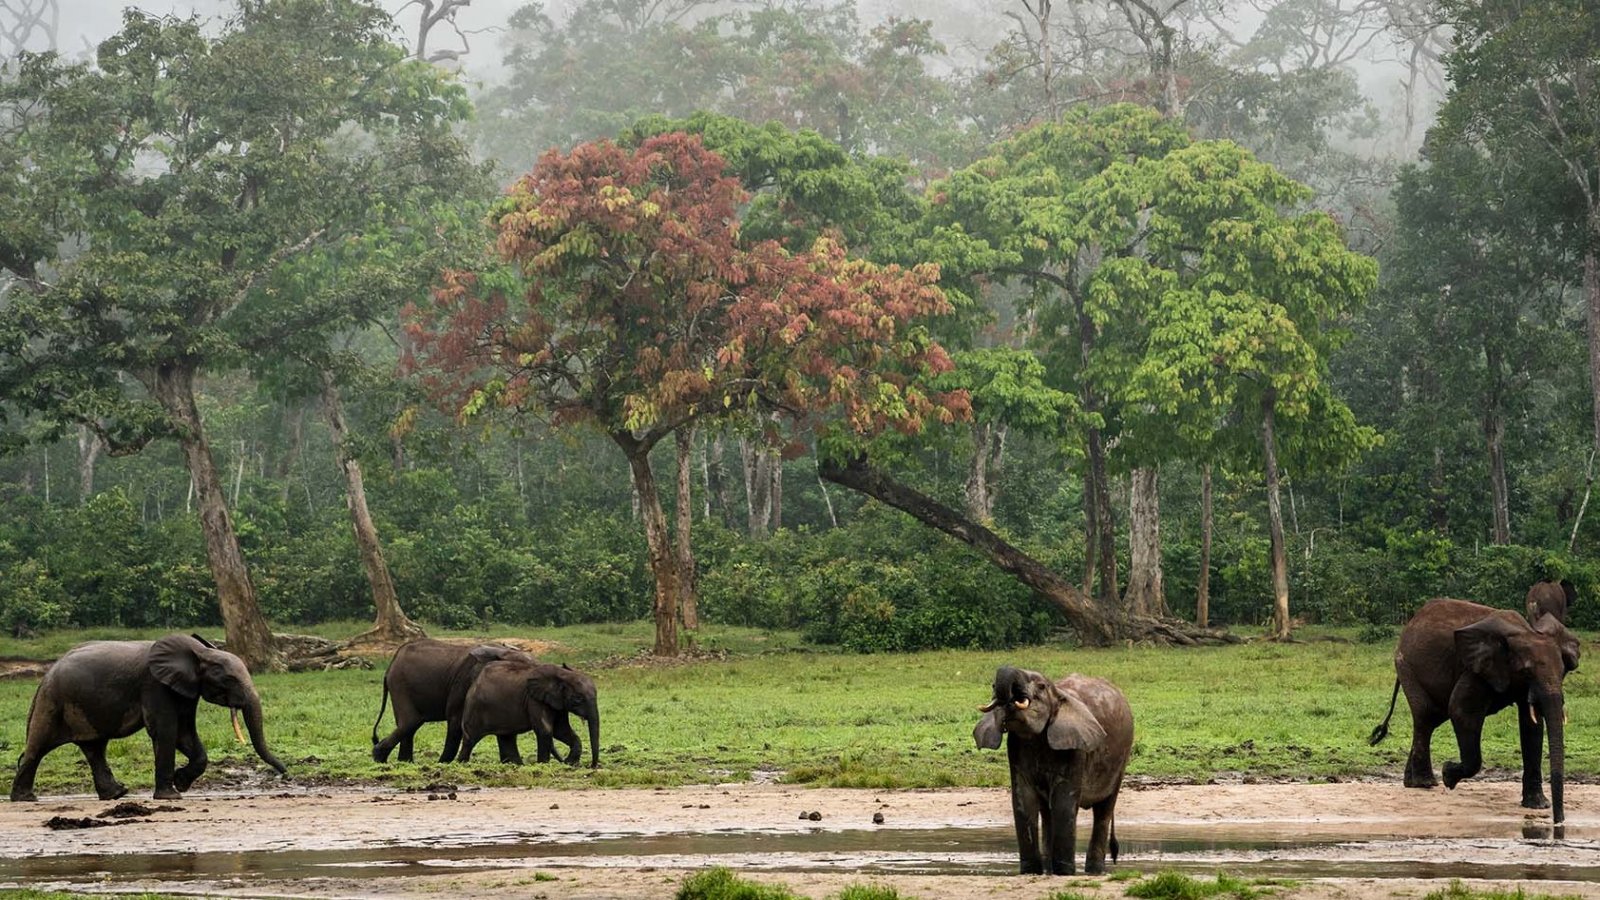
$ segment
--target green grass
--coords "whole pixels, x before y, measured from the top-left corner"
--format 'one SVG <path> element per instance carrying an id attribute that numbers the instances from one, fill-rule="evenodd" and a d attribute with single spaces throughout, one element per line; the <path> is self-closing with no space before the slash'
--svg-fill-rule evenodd
<path id="1" fill-rule="evenodd" d="M 684 881 L 675 895 L 675 900 L 800 900 L 799 896 L 783 886 L 761 884 L 737 877 L 728 868 L 718 867 L 695 874 Z"/>
<path id="2" fill-rule="evenodd" d="M 1432 892 L 1424 896 L 1423 900 L 1566 900 L 1576 895 L 1527 894 L 1521 886 L 1512 891 L 1492 890 L 1477 890 L 1468 887 L 1458 880 L 1453 880 L 1449 886 Z"/>
<path id="3" fill-rule="evenodd" d="M 1230 898 L 1234 900 L 1248 900 L 1272 894 L 1274 888 L 1290 884 L 1281 880 L 1239 878 L 1220 871 L 1213 880 L 1196 879 L 1175 871 L 1166 871 L 1131 884 L 1126 888 L 1125 895 L 1146 900 L 1205 900 L 1209 898 Z"/>
<path id="4" fill-rule="evenodd" d="M 1004 753 L 977 751 L 970 736 L 996 666 L 1012 662 L 1059 676 L 1072 670 L 1106 676 L 1124 688 L 1135 711 L 1137 737 L 1129 772 L 1137 775 L 1202 779 L 1226 772 L 1309 779 L 1378 775 L 1398 779 L 1409 740 L 1409 715 L 1400 703 L 1388 741 L 1372 749 L 1364 739 L 1385 712 L 1393 680 L 1392 646 L 1338 643 L 1260 644 L 1190 649 L 1133 647 L 1087 650 L 1052 645 L 993 652 L 953 651 L 865 656 L 803 649 L 795 635 L 735 629 L 710 630 L 700 641 L 731 656 L 679 665 L 594 666 L 603 658 L 633 655 L 651 642 L 648 623 L 519 631 L 500 629 L 488 635 L 534 637 L 561 645 L 546 657 L 589 670 L 599 686 L 602 712 L 602 768 L 595 772 L 555 765 L 507 767 L 495 763 L 492 745 L 467 767 L 426 762 L 380 766 L 369 758 L 370 735 L 379 700 L 382 669 L 260 676 L 257 683 L 266 707 L 269 740 L 301 783 L 348 781 L 418 786 L 441 781 L 463 785 L 652 786 L 748 779 L 752 772 L 783 772 L 788 782 L 878 788 L 1006 784 Z M 0 681 L 0 757 L 16 758 L 34 681 Z M 224 710 L 202 703 L 199 723 L 216 770 L 233 762 L 253 765 L 249 750 L 234 743 Z M 38 781 L 42 793 L 86 792 L 90 786 L 80 753 L 68 746 L 47 756 Z M 136 737 L 112 743 L 110 764 L 129 787 L 148 791 L 152 769 L 147 739 Z M 1485 755 L 1490 766 L 1515 770 L 1518 756 L 1515 722 L 1503 713 L 1485 726 Z M 1567 770 L 1573 778 L 1600 774 L 1600 731 L 1575 729 L 1568 735 Z M 1600 716 L 1592 668 L 1585 667 L 1567 680 L 1568 710 L 1577 723 Z M 72 632 L 7 644 L 5 655 L 46 656 L 92 635 Z M 418 734 L 417 759 L 433 759 L 442 743 L 443 725 L 428 725 Z M 1447 727 L 1435 735 L 1436 763 L 1449 758 L 1454 748 Z"/>

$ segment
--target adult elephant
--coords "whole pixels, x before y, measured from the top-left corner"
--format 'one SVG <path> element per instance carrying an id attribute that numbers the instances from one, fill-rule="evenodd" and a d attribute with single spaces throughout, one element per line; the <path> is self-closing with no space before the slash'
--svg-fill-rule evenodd
<path id="1" fill-rule="evenodd" d="M 154 749 L 155 799 L 179 799 L 207 767 L 207 755 L 196 731 L 196 709 L 200 698 L 242 714 L 256 754 L 282 776 L 287 769 L 269 750 L 264 736 L 261 703 L 247 669 L 239 658 L 195 636 L 173 635 L 154 641 L 97 641 L 79 645 L 60 658 L 44 675 L 30 706 L 25 747 L 18 761 L 10 796 L 12 801 L 35 801 L 34 782 L 39 761 L 52 750 L 67 743 L 78 744 L 90 766 L 97 795 L 104 801 L 122 796 L 128 791 L 110 771 L 104 756 L 108 742 L 147 729 Z M 187 764 L 175 770 L 175 751 L 183 751 Z"/>
<path id="2" fill-rule="evenodd" d="M 1536 622 L 1544 614 L 1552 615 L 1564 625 L 1570 622 L 1569 616 L 1572 604 L 1576 601 L 1575 587 L 1571 581 L 1564 579 L 1560 581 L 1545 580 L 1535 583 L 1528 591 L 1525 602 L 1528 622 Z"/>
<path id="3" fill-rule="evenodd" d="M 973 731 L 978 747 L 997 750 L 1006 734 L 1013 811 L 1022 874 L 1042 874 L 1046 871 L 1043 853 L 1049 853 L 1049 873 L 1067 875 L 1075 873 L 1076 825 L 1079 808 L 1093 809 L 1093 826 L 1084 869 L 1089 875 L 1104 872 L 1107 852 L 1114 862 L 1118 856 L 1113 814 L 1133 742 L 1133 716 L 1122 692 L 1105 679 L 1073 674 L 1053 683 L 1038 672 L 1003 666 L 995 673 L 992 701 L 979 709 L 985 713 Z"/>
<path id="4" fill-rule="evenodd" d="M 503 741 L 533 730 L 539 737 L 539 762 L 550 759 L 551 738 L 560 740 L 571 749 L 564 762 L 577 766 L 583 745 L 568 721 L 569 712 L 587 721 L 591 751 L 591 768 L 598 767 L 600 719 L 595 685 L 587 675 L 567 667 L 514 660 L 487 663 L 468 692 L 462 718 L 463 743 L 458 760 L 467 763 L 478 740 L 493 734 Z"/>
<path id="5" fill-rule="evenodd" d="M 404 762 L 413 761 L 413 737 L 424 723 L 442 721 L 446 723 L 446 736 L 439 762 L 449 762 L 455 759 L 461 742 L 461 715 L 468 691 L 484 666 L 497 661 L 537 662 L 531 654 L 505 646 L 490 644 L 476 646 L 425 638 L 408 642 L 397 650 L 383 678 L 383 697 L 372 733 L 372 755 L 375 761 L 386 762 L 391 752 L 398 746 L 398 760 Z M 520 754 L 514 736 L 499 740 L 501 762 L 521 763 Z M 394 705 L 395 728 L 386 738 L 378 739 L 378 729 L 391 696 Z"/>
<path id="6" fill-rule="evenodd" d="M 1565 708 L 1562 682 L 1566 674 L 1578 668 L 1580 644 L 1552 615 L 1541 615 L 1533 626 L 1514 612 L 1443 597 L 1429 601 L 1403 628 L 1395 658 L 1397 679 L 1388 714 L 1370 736 L 1372 745 L 1386 737 L 1398 693 L 1404 689 L 1413 720 L 1413 738 L 1404 778 L 1406 787 L 1431 788 L 1436 784 L 1431 763 L 1431 737 L 1438 726 L 1450 720 L 1457 739 L 1460 758 L 1443 766 L 1444 782 L 1449 789 L 1482 770 L 1481 733 L 1485 718 L 1511 705 L 1517 708 L 1523 771 L 1521 806 L 1538 809 L 1551 807 L 1555 824 L 1563 821 Z M 1545 729 L 1549 735 L 1550 798 L 1544 797 L 1540 760 Z"/>

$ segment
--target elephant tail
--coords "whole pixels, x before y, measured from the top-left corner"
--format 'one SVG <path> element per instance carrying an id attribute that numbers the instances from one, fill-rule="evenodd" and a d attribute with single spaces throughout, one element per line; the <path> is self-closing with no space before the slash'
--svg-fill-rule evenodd
<path id="1" fill-rule="evenodd" d="M 1400 686 L 1400 681 L 1397 677 L 1394 687 L 1388 712 L 1382 723 L 1375 727 L 1368 739 L 1368 744 L 1374 746 L 1386 738 L 1389 732 L 1389 724 L 1395 708 Z"/>
<path id="2" fill-rule="evenodd" d="M 371 736 L 371 741 L 374 748 L 379 743 L 378 730 L 383 718 L 385 712 L 389 693 L 387 683 L 387 672 L 383 680 L 382 693 L 382 699 L 380 703 L 380 708 L 374 723 Z"/>
<path id="3" fill-rule="evenodd" d="M 1114 818 L 1110 827 L 1109 846 L 1109 853 L 1113 863 L 1117 862 L 1119 857 L 1119 845 L 1116 836 Z"/>

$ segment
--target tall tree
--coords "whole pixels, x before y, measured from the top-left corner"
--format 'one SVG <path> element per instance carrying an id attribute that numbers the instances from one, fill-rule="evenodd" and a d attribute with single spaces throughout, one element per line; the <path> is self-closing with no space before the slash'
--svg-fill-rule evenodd
<path id="1" fill-rule="evenodd" d="M 408 195 L 454 139 L 449 129 L 467 110 L 462 92 L 388 40 L 390 21 L 379 9 L 348 0 L 271 0 L 246 4 L 220 35 L 209 38 L 198 22 L 126 12 L 122 30 L 100 46 L 97 66 L 65 65 L 51 55 L 21 57 L 17 78 L 0 86 L 0 104 L 33 110 L 0 152 L 0 211 L 18 224 L 0 236 L 0 265 L 20 284 L 0 318 L 0 339 L 16 348 L 0 362 L 0 390 L 26 412 L 56 423 L 83 424 L 98 432 L 116 454 L 130 452 L 159 436 L 177 438 L 189 468 L 230 649 L 255 668 L 274 667 L 280 658 L 257 602 L 195 396 L 204 374 L 241 367 L 296 330 L 316 331 L 345 317 L 339 304 L 284 307 L 278 303 L 279 276 L 307 255 L 389 225 L 386 202 Z"/>

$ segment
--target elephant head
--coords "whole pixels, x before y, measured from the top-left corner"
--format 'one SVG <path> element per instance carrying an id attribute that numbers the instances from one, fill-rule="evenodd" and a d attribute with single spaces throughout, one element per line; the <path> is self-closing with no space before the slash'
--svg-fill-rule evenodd
<path id="1" fill-rule="evenodd" d="M 1029 740 L 1043 736 L 1051 748 L 1057 750 L 1089 750 L 1098 746 L 1107 738 L 1104 729 L 1086 704 L 1039 673 L 1003 665 L 995 674 L 992 702 L 979 708 L 985 714 L 974 729 L 974 738 L 979 748 L 994 749 L 1000 747 L 1002 734 L 1007 733 Z"/>
<path id="2" fill-rule="evenodd" d="M 548 677 L 530 678 L 527 683 L 528 697 L 553 710 L 573 713 L 584 719 L 588 727 L 592 768 L 598 768 L 600 716 L 598 711 L 596 686 L 588 676 L 565 665 L 548 667 Z M 569 764 L 577 765 L 577 755 L 575 751 Z"/>
<path id="3" fill-rule="evenodd" d="M 1456 629 L 1454 635 L 1457 652 L 1465 669 L 1483 680 L 1495 693 L 1527 707 L 1534 724 L 1542 724 L 1548 735 L 1552 816 L 1557 825 L 1564 820 L 1564 725 L 1566 720 L 1562 682 L 1566 674 L 1579 666 L 1580 644 L 1553 615 L 1544 614 L 1531 626 L 1514 614 L 1490 615 L 1471 625 Z"/>
<path id="4" fill-rule="evenodd" d="M 148 668 L 155 679 L 179 695 L 190 699 L 201 698 L 242 715 L 253 747 L 259 757 L 283 776 L 288 770 L 269 750 L 264 734 L 261 703 L 247 668 L 239 658 L 196 637 L 173 635 L 154 642 L 149 651 Z"/>

